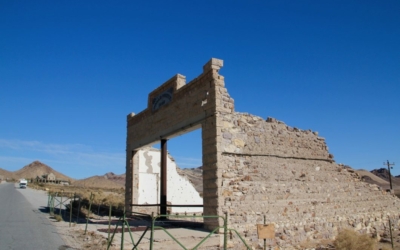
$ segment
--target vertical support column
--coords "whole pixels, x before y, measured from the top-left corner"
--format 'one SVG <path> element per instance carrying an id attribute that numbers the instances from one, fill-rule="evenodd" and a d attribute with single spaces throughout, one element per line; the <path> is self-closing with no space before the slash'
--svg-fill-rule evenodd
<path id="1" fill-rule="evenodd" d="M 131 151 L 129 145 L 127 145 L 126 154 L 126 172 L 125 193 L 125 208 L 126 210 L 131 212 L 133 208 L 129 205 L 133 204 L 137 204 L 138 202 L 138 193 L 137 189 L 138 183 L 138 171 L 135 169 L 138 169 L 138 163 L 133 161 L 137 158 L 136 151 Z"/>
<path id="2" fill-rule="evenodd" d="M 160 199 L 160 214 L 165 215 L 167 214 L 167 206 L 166 208 L 167 202 L 167 140 L 162 138 L 161 143 L 161 174 L 161 180 Z"/>

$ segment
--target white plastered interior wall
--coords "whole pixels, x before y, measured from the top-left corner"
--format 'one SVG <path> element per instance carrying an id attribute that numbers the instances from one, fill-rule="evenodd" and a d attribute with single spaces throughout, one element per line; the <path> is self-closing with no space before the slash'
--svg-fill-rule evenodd
<path id="1" fill-rule="evenodd" d="M 139 150 L 139 163 L 138 204 L 159 204 L 160 188 L 160 153 L 159 149 L 150 148 Z M 203 199 L 188 179 L 178 174 L 176 163 L 168 153 L 167 162 L 167 201 L 174 205 L 180 205 L 184 204 L 191 205 L 203 205 Z M 204 211 L 201 207 L 171 207 L 171 213 L 182 213 L 186 212 L 191 213 L 200 213 Z"/>

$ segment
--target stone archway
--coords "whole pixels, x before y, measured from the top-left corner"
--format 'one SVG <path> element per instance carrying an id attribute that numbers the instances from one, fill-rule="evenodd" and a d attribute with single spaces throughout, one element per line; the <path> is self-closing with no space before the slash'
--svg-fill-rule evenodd
<path id="1" fill-rule="evenodd" d="M 221 153 L 218 147 L 220 143 L 220 131 L 217 126 L 221 126 L 219 119 L 222 113 L 226 114 L 233 112 L 233 100 L 228 95 L 224 85 L 224 78 L 218 73 L 224 62 L 218 59 L 211 59 L 203 68 L 203 73 L 186 85 L 186 78 L 179 74 L 173 77 L 149 94 L 147 108 L 138 114 L 129 114 L 127 118 L 126 179 L 126 210 L 132 209 L 129 204 L 136 204 L 138 195 L 138 160 L 136 152 L 141 148 L 159 141 L 165 141 L 174 137 L 191 131 L 200 128 L 202 129 L 203 192 L 204 206 L 203 214 L 208 215 L 221 215 L 220 187 L 219 180 L 221 176 L 221 172 L 218 167 L 219 158 Z M 214 228 L 222 223 L 215 219 L 206 219 L 205 228 Z"/>

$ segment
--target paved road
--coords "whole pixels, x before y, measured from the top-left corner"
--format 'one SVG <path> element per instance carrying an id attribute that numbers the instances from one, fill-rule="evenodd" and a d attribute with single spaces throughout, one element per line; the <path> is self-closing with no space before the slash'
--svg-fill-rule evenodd
<path id="1" fill-rule="evenodd" d="M 64 242 L 57 232 L 55 227 L 51 225 L 47 214 L 40 211 L 47 205 L 46 197 L 41 194 L 29 189 L 18 189 L 14 183 L 0 183 L 0 250 L 58 250 L 67 249 Z"/>

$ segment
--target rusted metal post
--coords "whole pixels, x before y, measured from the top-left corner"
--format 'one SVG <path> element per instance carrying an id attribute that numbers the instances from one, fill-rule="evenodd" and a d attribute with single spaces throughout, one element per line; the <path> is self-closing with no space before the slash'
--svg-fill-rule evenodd
<path id="1" fill-rule="evenodd" d="M 108 232 L 108 236 L 107 240 L 109 244 L 111 240 L 110 237 L 110 232 L 111 220 L 112 206 L 110 202 L 109 211 L 109 217 Z"/>
<path id="2" fill-rule="evenodd" d="M 151 219 L 151 225 L 150 240 L 150 250 L 153 250 L 153 246 L 154 234 L 154 225 L 155 221 L 154 216 L 154 212 L 152 212 Z"/>
<path id="3" fill-rule="evenodd" d="M 224 250 L 228 249 L 227 248 L 227 236 L 228 224 L 227 226 L 228 222 L 228 214 L 226 211 L 225 215 L 224 226 Z"/>
<path id="4" fill-rule="evenodd" d="M 69 227 L 71 227 L 72 215 L 72 204 L 73 206 L 72 197 L 70 200 L 70 210 L 69 223 Z"/>
<path id="5" fill-rule="evenodd" d="M 121 240 L 121 244 L 120 249 L 123 250 L 124 248 L 124 240 L 125 226 L 126 220 L 125 207 L 124 205 L 123 216 L 122 227 Z"/>
<path id="6" fill-rule="evenodd" d="M 79 195 L 78 200 L 78 204 L 77 219 L 77 223 L 79 223 L 79 216 L 81 205 L 81 198 Z"/>
<path id="7" fill-rule="evenodd" d="M 392 226 L 390 216 L 389 218 L 389 228 L 390 232 L 391 244 L 392 249 L 394 249 L 394 245 L 392 231 Z"/>
<path id="8" fill-rule="evenodd" d="M 92 193 L 91 192 L 90 199 L 89 208 L 87 216 L 86 224 L 85 229 L 85 234 L 84 232 L 85 236 L 87 231 L 88 222 L 90 215 L 92 202 L 94 198 L 94 194 Z"/>
<path id="9" fill-rule="evenodd" d="M 266 239 L 264 238 L 263 242 L 264 240 L 264 243 L 263 250 L 266 250 Z M 264 227 L 266 223 L 266 217 L 265 213 L 263 218 L 264 218 L 263 224 L 264 222 Z"/>
<path id="10" fill-rule="evenodd" d="M 160 214 L 162 215 L 166 215 L 167 213 L 167 140 L 162 138 L 161 143 L 161 172 L 160 170 L 161 178 L 161 183 L 160 202 Z"/>
<path id="11" fill-rule="evenodd" d="M 60 209 L 59 214 L 61 217 L 62 206 L 62 202 L 63 190 L 61 193 L 60 202 L 59 211 Z"/>

